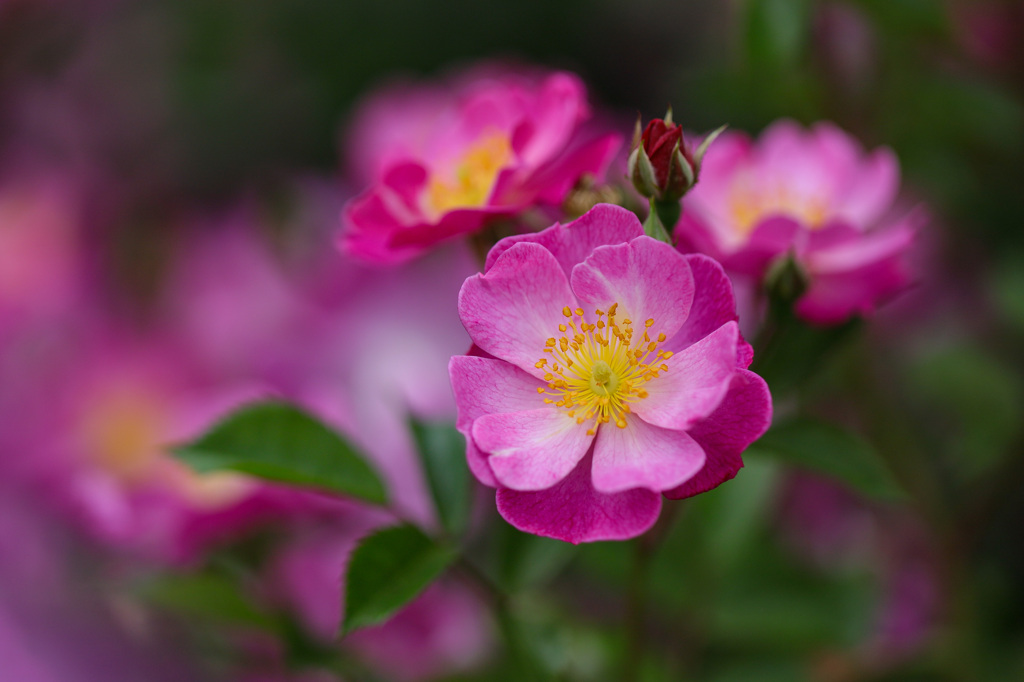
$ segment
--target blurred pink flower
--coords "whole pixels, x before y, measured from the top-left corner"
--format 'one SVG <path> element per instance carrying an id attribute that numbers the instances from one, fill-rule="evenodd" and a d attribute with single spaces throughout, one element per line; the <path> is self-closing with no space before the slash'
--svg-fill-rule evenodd
<path id="1" fill-rule="evenodd" d="M 0 334 L 5 335 L 12 327 L 67 313 L 81 293 L 83 269 L 83 248 L 80 235 L 81 212 L 76 192 L 68 182 L 55 176 L 45 177 L 19 177 L 15 180 L 0 180 Z"/>
<path id="2" fill-rule="evenodd" d="M 857 141 L 829 123 L 818 123 L 807 131 L 785 119 L 770 126 L 755 144 L 743 133 L 726 132 L 711 147 L 706 155 L 699 184 L 684 200 L 684 212 L 675 232 L 682 249 L 706 253 L 718 259 L 730 274 L 750 277 L 759 282 L 775 259 L 792 253 L 809 277 L 809 288 L 796 305 L 798 314 L 811 322 L 827 324 L 840 322 L 852 316 L 871 313 L 876 305 L 907 287 L 910 279 L 905 260 L 921 217 L 918 212 L 891 217 L 899 182 L 898 162 L 892 152 L 884 147 L 865 155 Z"/>
<path id="3" fill-rule="evenodd" d="M 466 247 L 454 243 L 410 264 L 385 271 L 370 268 L 326 247 L 331 235 L 321 234 L 320 246 L 289 266 L 273 254 L 252 223 L 254 212 L 242 211 L 206 228 L 185 244 L 170 277 L 165 310 L 168 334 L 177 334 L 200 358 L 206 372 L 227 383 L 254 383 L 302 406 L 346 434 L 367 453 L 387 483 L 395 509 L 408 519 L 429 528 L 437 520 L 408 426 L 409 415 L 425 419 L 454 419 L 455 410 L 446 371 L 447 359 L 469 347 L 470 341 L 459 321 L 456 304 L 459 287 L 477 269 Z M 290 233 L 301 239 L 305 225 L 293 225 Z M 387 357 L 387 362 L 367 362 L 370 357 Z M 322 201 L 303 195 L 298 202 Z"/>
<path id="4" fill-rule="evenodd" d="M 197 474 L 181 463 L 169 452 L 169 446 L 194 438 L 229 410 L 259 394 L 251 387 L 212 384 L 201 375 L 181 351 L 164 344 L 140 342 L 130 334 L 116 334 L 108 330 L 95 334 L 78 334 L 17 379 L 17 383 L 1 390 L 18 394 L 17 422 L 13 422 L 2 440 L 19 450 L 24 462 L 3 464 L 4 468 L 20 470 L 24 478 L 40 486 L 79 525 L 97 539 L 138 556 L 164 561 L 184 561 L 198 549 L 186 530 L 198 516 L 222 511 L 249 497 L 259 486 L 244 476 L 226 473 Z M 2 455 L 13 458 L 13 450 Z"/>
<path id="5" fill-rule="evenodd" d="M 497 489 L 498 512 L 519 529 L 572 542 L 630 538 L 647 530 L 659 516 L 662 494 L 675 499 L 706 491 L 733 477 L 742 465 L 741 452 L 767 429 L 772 411 L 765 381 L 745 369 L 753 355 L 739 333 L 731 285 L 719 265 L 703 255 L 683 256 L 669 246 L 647 237 L 632 212 L 601 204 L 576 221 L 499 242 L 488 256 L 485 273 L 467 279 L 459 298 L 459 313 L 480 354 L 453 357 L 449 369 L 459 411 L 458 427 L 467 438 L 468 465 L 481 482 Z"/>
<path id="6" fill-rule="evenodd" d="M 513 215 L 534 205 L 559 205 L 583 173 L 602 176 L 620 144 L 620 136 L 587 131 L 583 125 L 590 115 L 583 83 L 574 75 L 561 72 L 546 74 L 475 71 L 440 86 L 412 85 L 388 88 L 369 99 L 356 117 L 349 140 L 355 172 L 372 185 L 344 208 L 342 246 L 350 253 L 370 261 L 390 263 L 408 260 L 446 239 L 473 233 L 494 219 Z"/>

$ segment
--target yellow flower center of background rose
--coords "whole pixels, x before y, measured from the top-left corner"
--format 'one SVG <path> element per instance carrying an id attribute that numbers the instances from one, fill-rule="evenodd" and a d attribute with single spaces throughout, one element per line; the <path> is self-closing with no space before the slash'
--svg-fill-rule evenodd
<path id="1" fill-rule="evenodd" d="M 548 382 L 546 387 L 539 387 L 537 392 L 545 396 L 544 402 L 564 410 L 580 424 L 592 419 L 594 423 L 587 433 L 592 436 L 600 424 L 614 422 L 620 429 L 627 426 L 625 415 L 631 412 L 630 404 L 646 398 L 648 394 L 642 385 L 669 369 L 665 361 L 674 354 L 658 349 L 658 344 L 666 341 L 663 333 L 652 339 L 648 331 L 654 324 L 654 319 L 647 319 L 642 334 L 636 334 L 629 319 L 616 320 L 618 302 L 606 311 L 595 309 L 596 323 L 585 322 L 583 308 L 572 309 L 565 307 L 562 314 L 568 319 L 559 326 L 560 337 L 549 337 L 543 350 L 545 355 L 534 366 L 545 371 L 544 380 Z"/>
<path id="2" fill-rule="evenodd" d="M 448 172 L 438 172 L 431 177 L 427 190 L 426 201 L 429 210 L 437 215 L 453 209 L 485 205 L 490 196 L 499 172 L 511 161 L 512 151 L 508 135 L 498 131 L 492 131 L 483 135 L 472 145 L 465 152 Z"/>
<path id="3" fill-rule="evenodd" d="M 764 218 L 781 215 L 793 218 L 812 230 L 821 228 L 829 217 L 827 202 L 820 197 L 806 196 L 791 190 L 784 186 L 778 186 L 766 191 L 753 189 L 747 182 L 740 182 L 733 185 L 729 200 L 729 213 L 737 232 L 746 237 Z"/>

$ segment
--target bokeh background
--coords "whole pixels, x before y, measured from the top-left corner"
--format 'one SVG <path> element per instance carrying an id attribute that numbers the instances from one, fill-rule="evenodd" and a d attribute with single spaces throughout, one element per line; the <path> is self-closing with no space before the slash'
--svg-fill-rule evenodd
<path id="1" fill-rule="evenodd" d="M 174 608 L 188 599 L 147 600 L 139 595 L 165 565 L 137 548 L 101 549 L 34 485 L 55 476 L 36 472 L 32 442 L 10 436 L 28 413 L 60 430 L 57 403 L 84 401 L 67 377 L 84 366 L 111 374 L 68 324 L 92 329 L 96 317 L 135 337 L 222 323 L 241 303 L 195 307 L 190 283 L 231 269 L 219 256 L 181 276 L 182 245 L 257 233 L 275 268 L 294 274 L 312 262 L 329 270 L 339 205 L 360 189 L 346 158 L 346 125 L 359 98 L 394 78 L 434 78 L 454 68 L 496 58 L 574 71 L 586 81 L 596 113 L 628 136 L 636 117 L 661 116 L 668 104 L 688 130 L 707 131 L 723 123 L 756 134 L 775 119 L 832 120 L 871 148 L 889 144 L 901 160 L 905 205 L 926 205 L 930 220 L 917 245 L 918 284 L 831 351 L 776 398 L 777 413 L 798 401 L 857 435 L 838 465 L 809 443 L 810 467 L 797 467 L 753 450 L 739 478 L 685 507 L 651 562 L 647 653 L 635 668 L 642 679 L 731 681 L 1024 680 L 1024 142 L 1024 4 L 1014 0 L 507 1 L 147 0 L 0 0 L 0 321 L 4 324 L 0 426 L 7 483 L 0 483 L 0 632 L 0 680 L 87 680 L 228 679 L 238 638 L 193 636 L 211 614 Z M 609 679 L 625 645 L 619 626 L 630 566 L 614 542 L 573 549 L 491 523 L 488 537 L 477 540 L 497 576 L 520 592 L 521 647 L 494 646 L 457 679 L 505 679 L 520 654 L 557 679 Z M 252 319 L 286 327 L 276 283 L 245 280 L 236 293 L 253 301 Z M 20 210 L 59 226 L 60 243 L 3 234 Z M 363 312 L 338 303 L 335 284 L 316 294 L 347 328 Z M 225 342 L 217 375 L 245 376 L 227 332 L 210 334 Z M 286 376 L 293 359 L 265 359 L 253 376 Z M 406 674 L 349 669 L 346 679 L 388 679 Z M 338 280 L 382 276 L 346 269 Z M 235 541 L 224 530 L 218 548 Z"/>

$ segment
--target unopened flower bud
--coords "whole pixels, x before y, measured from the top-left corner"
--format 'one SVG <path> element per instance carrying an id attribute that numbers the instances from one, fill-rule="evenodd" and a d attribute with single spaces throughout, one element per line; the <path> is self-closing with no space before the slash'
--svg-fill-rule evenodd
<path id="1" fill-rule="evenodd" d="M 628 176 L 641 195 L 661 201 L 678 201 L 695 185 L 699 177 L 701 162 L 709 144 L 724 130 L 724 126 L 707 136 L 696 150 L 691 149 L 684 138 L 682 127 L 672 121 L 672 115 L 670 109 L 664 119 L 655 119 L 649 122 L 641 134 L 636 135 L 635 146 L 628 160 Z"/>

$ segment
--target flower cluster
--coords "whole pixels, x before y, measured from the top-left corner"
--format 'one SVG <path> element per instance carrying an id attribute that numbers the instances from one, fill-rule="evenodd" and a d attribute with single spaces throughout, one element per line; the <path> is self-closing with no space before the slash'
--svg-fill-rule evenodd
<path id="1" fill-rule="evenodd" d="M 501 591 L 473 552 L 488 531 L 533 543 L 507 527 L 573 544 L 640 537 L 655 525 L 664 506 L 717 488 L 738 475 L 752 443 L 784 438 L 786 423 L 773 424 L 772 365 L 782 319 L 804 334 L 866 314 L 910 285 L 908 258 L 921 217 L 898 204 L 899 164 L 887 147 L 868 152 L 832 124 L 773 123 L 758 140 L 719 128 L 696 144 L 669 115 L 637 128 L 633 150 L 621 150 L 621 133 L 592 111 L 582 80 L 570 73 L 493 67 L 460 73 L 436 85 L 396 85 L 372 95 L 355 113 L 348 138 L 349 176 L 289 183 L 286 201 L 239 200 L 222 212 L 184 210 L 159 218 L 169 237 L 158 267 L 117 264 L 119 247 L 96 243 L 86 226 L 104 220 L 106 207 L 87 204 L 93 185 L 64 175 L 0 174 L 0 402 L 0 553 L 15 556 L 0 576 L 20 585 L 31 575 L 32 535 L 40 535 L 38 556 L 62 555 L 47 523 L 21 525 L 25 508 L 68 526 L 113 575 L 163 572 L 201 595 L 230 583 L 262 631 L 237 636 L 241 679 L 286 679 L 315 659 L 361 676 L 414 682 L 468 671 L 488 657 L 495 633 L 478 593 Z M 913 604 L 894 598 L 879 623 L 899 635 L 909 619 L 908 647 L 931 629 L 940 598 L 928 551 L 901 554 L 898 569 L 885 574 Z M 860 499 L 797 481 L 790 517 L 814 512 L 793 528 L 831 557 L 861 523 Z M 0 652 L 15 648 L 23 621 L 5 620 L 8 601 L 33 620 L 35 593 L 5 589 L 0 579 Z M 499 530 L 476 512 L 472 477 L 495 495 Z M 742 484 L 771 458 L 748 456 L 746 473 L 715 495 L 745 494 Z M 779 305 L 780 272 L 799 282 L 782 315 L 761 319 Z M 148 277 L 134 297 L 110 297 L 110 281 Z M 148 633 L 151 604 L 135 613 L 132 594 L 124 618 Z M 105 612 L 96 617 L 114 650 L 126 639 Z M 135 208 L 120 211 L 111 233 L 132 228 Z M 807 450 L 832 432 L 820 428 L 797 444 Z M 916 593 L 901 586 L 920 574 L 928 584 Z M 53 591 L 77 596 L 65 577 Z M 786 413 L 806 409 L 794 397 Z"/>

